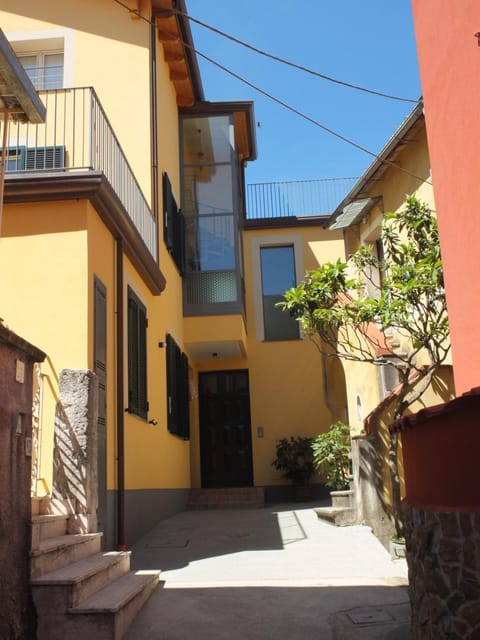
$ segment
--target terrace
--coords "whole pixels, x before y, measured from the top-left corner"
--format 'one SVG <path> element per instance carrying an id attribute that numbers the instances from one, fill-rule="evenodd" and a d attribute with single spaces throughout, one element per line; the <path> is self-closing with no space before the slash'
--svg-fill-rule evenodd
<path id="1" fill-rule="evenodd" d="M 68 174 L 86 172 L 99 172 L 104 175 L 120 202 L 126 216 L 137 230 L 153 259 L 157 258 L 157 243 L 156 220 L 129 164 L 104 110 L 93 88 L 92 87 L 61 89 L 38 92 L 46 108 L 46 122 L 41 124 L 19 123 L 10 123 L 7 142 L 7 174 Z"/>
<path id="2" fill-rule="evenodd" d="M 351 189 L 358 179 L 354 177 L 341 178 L 289 181 L 247 184 L 247 190 L 246 216 L 247 220 L 259 220 L 279 218 L 302 218 L 318 216 L 330 216 L 338 205 Z"/>

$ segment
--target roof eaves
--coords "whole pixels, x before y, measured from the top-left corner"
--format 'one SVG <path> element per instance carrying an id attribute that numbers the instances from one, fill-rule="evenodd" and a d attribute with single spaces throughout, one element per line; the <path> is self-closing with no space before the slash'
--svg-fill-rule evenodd
<path id="1" fill-rule="evenodd" d="M 423 101 L 420 99 L 417 104 L 411 112 L 404 120 L 371 164 L 338 206 L 331 215 L 331 224 L 334 224 L 336 220 L 343 212 L 346 206 L 355 201 L 360 193 L 364 190 L 365 186 L 372 180 L 379 169 L 383 167 L 388 159 L 402 142 L 407 134 L 417 123 L 424 115 Z"/>

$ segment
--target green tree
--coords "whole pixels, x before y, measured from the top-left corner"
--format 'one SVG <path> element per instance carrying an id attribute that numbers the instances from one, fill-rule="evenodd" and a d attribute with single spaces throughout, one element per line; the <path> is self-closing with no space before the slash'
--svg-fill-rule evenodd
<path id="1" fill-rule="evenodd" d="M 414 196 L 409 196 L 401 212 L 385 214 L 381 230 L 384 258 L 380 260 L 374 254 L 370 245 L 362 246 L 349 260 L 323 264 L 317 270 L 307 273 L 302 283 L 286 292 L 280 306 L 298 319 L 304 332 L 321 338 L 318 345 L 322 352 L 347 360 L 394 367 L 398 374 L 399 385 L 392 399 L 393 418 L 398 419 L 425 392 L 435 371 L 445 360 L 450 349 L 447 312 L 437 222 L 432 210 Z M 389 445 L 389 463 L 392 487 L 393 514 L 398 535 L 402 532 L 397 436 L 392 433 Z M 402 348 L 396 347 L 399 339 Z"/>

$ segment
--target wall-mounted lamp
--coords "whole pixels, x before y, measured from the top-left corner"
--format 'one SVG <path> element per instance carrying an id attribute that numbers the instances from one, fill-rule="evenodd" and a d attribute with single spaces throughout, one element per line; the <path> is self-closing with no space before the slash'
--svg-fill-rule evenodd
<path id="1" fill-rule="evenodd" d="M 157 426 L 158 422 L 154 419 L 152 419 L 148 421 L 148 423 L 154 426 Z"/>
<path id="2" fill-rule="evenodd" d="M 158 347 L 161 348 L 166 348 L 167 345 L 166 341 L 162 341 L 158 343 Z"/>

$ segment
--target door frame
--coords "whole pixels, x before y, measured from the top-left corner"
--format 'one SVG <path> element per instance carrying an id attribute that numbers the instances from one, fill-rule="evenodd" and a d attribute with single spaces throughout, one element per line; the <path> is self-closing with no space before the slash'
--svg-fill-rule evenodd
<path id="1" fill-rule="evenodd" d="M 241 369 L 231 369 L 208 371 L 203 371 L 198 373 L 199 403 L 199 447 L 200 469 L 200 479 L 202 488 L 211 488 L 249 486 L 254 487 L 253 468 L 253 439 L 251 419 L 249 371 L 246 367 Z M 202 401 L 201 384 L 201 377 L 209 375 L 235 374 L 240 373 L 246 374 L 247 382 L 247 392 L 246 396 L 248 401 L 248 447 L 249 451 L 248 470 L 248 480 L 239 484 L 233 484 L 227 483 L 220 485 L 212 484 L 206 480 L 206 475 L 204 459 L 204 437 L 202 434 L 202 412 L 201 405 Z"/>

